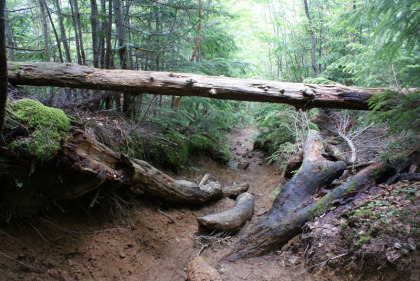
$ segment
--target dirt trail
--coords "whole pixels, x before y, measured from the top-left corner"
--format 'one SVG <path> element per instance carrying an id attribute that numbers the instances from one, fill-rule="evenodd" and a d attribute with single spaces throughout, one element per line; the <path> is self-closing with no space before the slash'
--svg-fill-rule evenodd
<path id="1" fill-rule="evenodd" d="M 10 258 L 0 255 L 0 275 L 2 280 L 54 280 L 54 275 L 58 275 L 67 280 L 185 280 L 187 264 L 201 252 L 201 256 L 219 271 L 224 280 L 327 280 L 310 275 L 303 266 L 302 262 L 289 251 L 279 252 L 263 257 L 240 261 L 234 263 L 220 262 L 221 258 L 227 254 L 242 232 L 247 229 L 263 214 L 269 209 L 274 198 L 273 191 L 281 180 L 280 171 L 275 167 L 266 164 L 260 152 L 252 151 L 251 136 L 256 133 L 252 127 L 231 133 L 231 168 L 216 163 L 204 156 L 195 161 L 194 168 L 188 171 L 182 176 L 198 182 L 208 172 L 211 179 L 219 181 L 223 185 L 246 182 L 250 183 L 250 191 L 256 198 L 255 215 L 238 234 L 229 237 L 223 236 L 223 242 L 204 248 L 203 240 L 215 242 L 222 239 L 206 236 L 199 236 L 196 217 L 230 208 L 234 204 L 234 200 L 228 198 L 208 204 L 203 207 L 174 205 L 154 199 L 141 199 L 139 206 L 127 211 L 126 219 L 98 225 L 88 218 L 78 218 L 61 214 L 45 219 L 40 218 L 22 227 L 0 224 L 0 254 L 6 254 Z M 250 164 L 246 170 L 236 169 L 236 163 L 245 158 Z M 38 268 L 42 273 L 38 273 L 25 267 L 25 265 Z M 288 248 L 294 248 L 291 243 Z"/>

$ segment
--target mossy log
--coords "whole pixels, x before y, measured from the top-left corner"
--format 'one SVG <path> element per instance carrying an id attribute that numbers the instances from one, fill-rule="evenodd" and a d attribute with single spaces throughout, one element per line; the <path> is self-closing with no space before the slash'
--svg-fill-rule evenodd
<path id="1" fill-rule="evenodd" d="M 396 173 L 396 169 L 387 162 L 383 163 L 376 163 L 364 169 L 349 179 L 343 184 L 337 187 L 317 201 L 311 203 L 307 201 L 303 203 L 298 207 L 288 212 L 279 212 L 279 208 L 274 207 L 248 232 L 243 235 L 227 258 L 233 260 L 261 255 L 272 250 L 278 249 L 287 243 L 293 237 L 302 231 L 301 227 L 307 222 L 324 213 L 337 202 L 338 204 L 343 203 L 343 198 L 350 197 L 368 185 L 372 184 L 372 182 L 381 183 Z"/>
<path id="2" fill-rule="evenodd" d="M 328 185 L 342 174 L 345 168 L 345 163 L 341 161 L 333 162 L 326 159 L 322 156 L 324 149 L 321 135 L 318 131 L 310 130 L 306 141 L 303 148 L 303 161 L 300 168 L 293 178 L 288 181 L 277 196 L 270 211 L 262 217 L 254 227 L 241 238 L 231 256 L 236 259 L 245 256 L 251 256 L 258 255 L 277 248 L 284 243 L 297 234 L 300 226 L 289 225 L 293 230 L 282 235 L 278 235 L 280 229 L 284 227 L 283 223 L 285 219 L 297 212 L 308 204 L 312 198 L 313 193 L 320 187 Z"/>
<path id="3" fill-rule="evenodd" d="M 292 105 L 298 108 L 303 108 L 307 109 L 316 107 L 325 108 L 335 108 L 365 110 L 369 110 L 368 100 L 374 95 L 382 93 L 386 90 L 393 90 L 388 88 L 369 88 L 349 87 L 340 84 L 332 85 L 322 85 L 259 80 L 253 79 L 243 79 L 182 73 L 122 70 L 106 70 L 72 64 L 65 64 L 46 62 L 8 62 L 8 69 L 9 82 L 19 85 L 52 86 L 115 91 L 129 93 L 134 96 L 146 93 L 162 95 L 185 96 L 197 96 L 217 99 L 280 103 Z"/>
<path id="4" fill-rule="evenodd" d="M 246 192 L 239 195 L 236 200 L 236 204 L 233 208 L 223 212 L 212 214 L 202 217 L 197 218 L 199 225 L 207 229 L 214 230 L 222 231 L 233 232 L 237 230 L 242 226 L 252 217 L 254 209 L 254 202 L 255 204 L 254 196 L 251 194 Z"/>
<path id="5" fill-rule="evenodd" d="M 95 183 L 88 186 L 82 186 L 81 188 L 75 187 L 73 196 L 69 195 L 66 197 L 78 197 L 88 192 L 95 190 L 102 184 L 106 182 L 127 185 L 134 189 L 138 189 L 149 194 L 160 197 L 169 201 L 181 203 L 201 203 L 210 200 L 224 197 L 223 189 L 220 184 L 213 182 L 200 186 L 196 183 L 185 180 L 177 180 L 166 174 L 144 161 L 136 159 L 131 159 L 123 154 L 115 152 L 98 142 L 92 137 L 79 130 L 75 130 L 62 144 L 59 153 L 60 160 L 73 170 L 86 174 L 94 175 L 96 179 Z"/>

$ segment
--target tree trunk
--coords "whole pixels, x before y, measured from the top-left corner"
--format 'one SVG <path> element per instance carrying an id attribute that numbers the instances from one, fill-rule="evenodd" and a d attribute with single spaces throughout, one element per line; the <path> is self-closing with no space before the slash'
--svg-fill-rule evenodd
<path id="1" fill-rule="evenodd" d="M 51 16 L 51 14 L 47 5 L 45 1 L 46 0 L 39 0 L 40 2 L 42 1 L 43 5 L 45 8 L 47 12 L 48 16 L 51 26 L 53 29 L 54 34 L 57 42 L 57 45 L 59 53 L 60 60 L 63 64 L 64 61 L 62 53 L 61 44 L 60 37 L 59 39 L 58 33 L 55 27 L 54 22 Z"/>
<path id="2" fill-rule="evenodd" d="M 45 54 L 45 58 L 46 62 L 49 62 L 50 60 L 50 56 L 49 43 L 48 45 L 49 39 L 48 32 L 47 15 L 46 8 L 43 4 L 43 1 L 39 0 L 38 0 L 38 4 L 40 9 L 41 21 L 43 35 Z"/>
<path id="3" fill-rule="evenodd" d="M 317 77 L 318 75 L 318 68 L 316 64 L 315 55 L 316 40 L 315 35 L 314 27 L 310 16 L 308 3 L 307 0 L 304 0 L 304 2 L 305 12 L 309 22 L 309 28 L 311 36 L 311 59 L 312 67 L 314 71 L 314 76 Z"/>
<path id="4" fill-rule="evenodd" d="M 83 42 L 83 35 L 81 27 L 80 16 L 80 14 L 78 4 L 78 0 L 74 0 L 74 9 L 75 15 L 76 27 L 74 27 L 78 30 L 79 40 L 80 51 L 81 55 L 82 65 L 86 65 L 86 60 Z"/>
<path id="5" fill-rule="evenodd" d="M 98 40 L 98 36 L 99 32 L 98 25 L 98 14 L 97 1 L 95 0 L 90 0 L 91 6 L 91 16 L 90 18 L 92 30 L 92 41 L 93 57 L 93 61 L 94 67 L 99 68 L 99 59 Z"/>
<path id="6" fill-rule="evenodd" d="M 9 57 L 8 59 L 10 60 L 14 60 L 14 50 L 12 48 L 17 47 L 15 46 L 15 42 L 13 36 L 11 32 L 12 32 L 10 28 L 8 16 L 8 12 L 6 11 L 4 11 L 3 16 L 5 19 L 4 24 L 4 28 L 5 36 L 7 39 L 7 46 L 13 47 L 11 48 L 8 48 L 7 50 Z M 4 9 L 6 8 L 5 6 Z"/>
<path id="7" fill-rule="evenodd" d="M 73 1 L 75 0 L 69 0 L 69 3 L 71 10 L 73 25 L 74 33 L 75 37 L 76 47 L 77 61 L 79 65 L 83 65 L 80 46 L 79 34 L 76 21 L 76 15 L 74 9 L 74 5 Z"/>
<path id="8" fill-rule="evenodd" d="M 316 107 L 323 108 L 335 108 L 365 110 L 369 110 L 368 100 L 375 94 L 381 94 L 385 90 L 391 90 L 387 88 L 369 88 L 349 87 L 342 85 L 320 85 L 259 80 L 253 79 L 242 79 L 179 73 L 121 70 L 105 70 L 70 64 L 65 64 L 38 62 L 29 63 L 21 62 L 9 62 L 8 66 L 9 82 L 22 85 L 69 87 L 126 92 L 136 95 L 145 93 L 152 94 L 182 96 L 195 96 L 219 99 L 279 103 L 283 103 L 295 106 L 297 108 L 308 109 Z"/>
<path id="9" fill-rule="evenodd" d="M 202 9 L 201 4 L 202 4 L 201 0 L 198 0 L 199 9 L 198 13 L 199 19 L 199 23 L 198 27 L 197 32 L 194 49 L 190 59 L 190 62 L 193 62 L 194 60 L 199 47 L 200 38 L 202 26 Z"/>
<path id="10" fill-rule="evenodd" d="M 162 172 L 144 161 L 136 159 L 130 159 L 125 155 L 115 152 L 98 142 L 81 131 L 75 131 L 61 146 L 59 157 L 62 162 L 73 170 L 80 172 L 87 175 L 95 176 L 96 180 L 88 185 L 74 186 L 74 189 L 66 194 L 65 199 L 71 199 L 79 197 L 86 193 L 94 190 L 105 183 L 111 183 L 130 186 L 134 190 L 145 192 L 152 195 L 157 196 L 172 202 L 198 204 L 209 200 L 221 198 L 229 194 L 218 183 L 212 182 L 208 184 L 200 186 L 198 184 L 184 180 L 177 180 Z"/>
<path id="11" fill-rule="evenodd" d="M 282 211 L 283 207 L 277 198 L 269 212 L 249 231 L 243 235 L 236 245 L 233 251 L 226 257 L 230 260 L 234 260 L 261 255 L 272 250 L 278 249 L 284 245 L 292 238 L 301 232 L 301 227 L 307 222 L 322 214 L 333 206 L 334 201 L 339 203 L 346 194 L 352 195 L 373 182 L 380 183 L 389 178 L 396 172 L 396 169 L 388 163 L 378 163 L 372 165 L 356 174 L 345 183 L 337 187 L 316 202 L 311 202 L 307 200 L 299 204 L 297 208 L 291 208 L 286 212 Z"/>
<path id="12" fill-rule="evenodd" d="M 3 138 L 1 136 L 4 123 L 5 116 L 5 112 L 7 97 L 8 84 L 7 67 L 6 49 L 5 40 L 5 16 L 6 0 L 0 0 L 0 139 L 0 145 L 3 141 Z"/>
<path id="13" fill-rule="evenodd" d="M 299 226 L 291 225 L 291 231 L 283 235 L 277 235 L 283 226 L 283 219 L 298 211 L 306 205 L 310 200 L 312 195 L 318 188 L 328 185 L 342 174 L 345 168 L 345 163 L 341 161 L 335 162 L 330 161 L 324 158 L 321 154 L 324 152 L 321 134 L 318 131 L 310 130 L 303 150 L 303 162 L 301 167 L 295 176 L 285 184 L 281 191 L 277 196 L 272 207 L 266 215 L 264 215 L 254 227 L 242 237 L 234 251 L 236 257 L 241 257 L 244 255 L 258 255 L 278 248 L 299 232 Z M 238 247 L 244 247 L 244 251 L 239 250 Z"/>
<path id="14" fill-rule="evenodd" d="M 66 62 L 71 62 L 71 56 L 69 46 L 66 35 L 65 30 L 62 13 L 61 14 L 61 9 L 58 0 L 56 0 L 55 3 L 56 5 L 58 18 L 59 24 L 60 29 L 61 41 L 63 44 L 66 56 Z"/>

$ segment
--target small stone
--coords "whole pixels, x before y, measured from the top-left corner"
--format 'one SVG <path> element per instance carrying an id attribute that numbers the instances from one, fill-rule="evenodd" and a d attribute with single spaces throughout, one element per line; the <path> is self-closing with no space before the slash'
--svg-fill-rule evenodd
<path id="1" fill-rule="evenodd" d="M 70 259 L 68 259 L 67 262 L 69 266 L 74 266 L 74 262 Z"/>
<path id="2" fill-rule="evenodd" d="M 246 170 L 249 166 L 250 163 L 246 161 L 242 161 L 244 162 L 240 162 L 237 167 L 238 167 L 238 169 Z"/>
<path id="3" fill-rule="evenodd" d="M 401 249 L 402 246 L 400 241 L 397 239 L 395 239 L 394 242 L 393 247 L 397 249 Z"/>
<path id="4" fill-rule="evenodd" d="M 122 260 L 123 259 L 126 257 L 125 253 L 121 252 L 120 254 L 119 252 L 119 256 Z"/>

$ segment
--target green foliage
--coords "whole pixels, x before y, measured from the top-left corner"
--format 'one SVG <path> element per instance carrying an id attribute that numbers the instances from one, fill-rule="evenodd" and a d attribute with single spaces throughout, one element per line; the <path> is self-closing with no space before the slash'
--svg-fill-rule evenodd
<path id="1" fill-rule="evenodd" d="M 372 110 L 369 115 L 370 119 L 380 124 L 386 124 L 385 128 L 388 134 L 391 135 L 398 136 L 398 141 L 393 144 L 395 146 L 403 146 L 406 151 L 417 147 L 419 142 L 420 128 L 420 107 L 418 106 L 420 103 L 420 91 L 415 91 L 405 94 L 401 94 L 390 91 L 382 95 L 377 95 L 371 98 L 370 103 Z"/>
<path id="2" fill-rule="evenodd" d="M 269 155 L 269 160 L 283 165 L 287 164 L 287 159 L 298 151 L 300 145 L 302 145 L 309 129 L 318 129 L 316 125 L 312 122 L 310 120 L 316 113 L 315 109 L 309 112 L 296 112 L 291 106 L 272 104 L 266 104 L 255 109 L 253 114 L 258 125 L 260 132 L 255 141 L 257 147 L 261 148 L 267 151 Z"/>
<path id="3" fill-rule="evenodd" d="M 17 150 L 31 157 L 34 157 L 42 161 L 46 161 L 50 160 L 59 145 L 61 139 L 66 136 L 67 131 L 70 129 L 70 122 L 69 120 L 62 110 L 47 107 L 36 101 L 28 99 L 23 99 L 13 104 L 11 104 L 12 114 L 7 118 L 18 119 L 14 121 L 20 124 L 27 130 L 28 135 L 24 137 L 20 137 L 9 144 L 9 148 Z"/>

